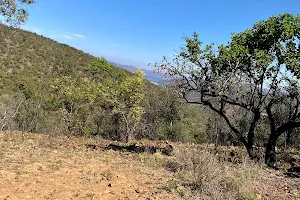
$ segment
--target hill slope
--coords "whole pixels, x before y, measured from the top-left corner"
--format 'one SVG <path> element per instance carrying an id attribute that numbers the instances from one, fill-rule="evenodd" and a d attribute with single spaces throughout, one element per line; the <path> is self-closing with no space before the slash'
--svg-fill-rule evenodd
<path id="1" fill-rule="evenodd" d="M 207 139 L 205 135 L 205 124 L 210 114 L 202 112 L 197 112 L 194 107 L 183 105 L 175 92 L 170 89 L 157 86 L 140 78 L 142 87 L 138 87 L 138 74 L 134 73 L 113 65 L 104 59 L 98 59 L 81 51 L 64 44 L 60 44 L 48 38 L 27 31 L 1 26 L 0 32 L 0 130 L 18 130 L 34 132 L 81 135 L 100 135 L 107 139 L 120 140 L 126 132 L 124 116 L 119 116 L 125 113 L 127 117 L 132 118 L 128 121 L 133 129 L 129 129 L 135 138 L 162 139 L 180 140 L 198 142 L 202 142 Z"/>
<path id="2" fill-rule="evenodd" d="M 48 133 L 50 132 L 81 135 L 101 135 L 106 138 L 119 139 L 124 132 L 124 116 L 120 118 L 120 113 L 124 111 L 129 117 L 137 116 L 129 113 L 138 112 L 142 113 L 141 125 L 131 125 L 136 128 L 136 137 L 155 137 L 158 120 L 162 126 L 170 124 L 169 120 L 176 120 L 171 114 L 175 109 L 173 101 L 175 96 L 172 92 L 166 93 L 166 89 L 157 86 L 141 79 L 141 89 L 137 88 L 138 74 L 133 73 L 119 67 L 114 66 L 104 59 L 99 59 L 67 45 L 58 43 L 48 38 L 23 30 L 1 26 L 0 33 L 0 130 L 17 130 Z M 166 138 L 164 133 L 159 137 Z"/>
<path id="3" fill-rule="evenodd" d="M 0 77 L 3 79 L 7 78 L 16 82 L 20 83 L 25 79 L 29 77 L 35 81 L 39 81 L 43 78 L 49 78 L 67 76 L 78 77 L 85 76 L 83 67 L 87 66 L 95 57 L 67 45 L 58 43 L 55 41 L 27 31 L 1 26 L 0 29 Z M 120 69 L 112 66 L 113 74 L 117 74 Z M 11 84 L 11 82 L 8 83 L 2 82 L 0 88 L 5 84 Z M 125 70 L 120 70 L 124 72 L 125 74 Z"/>
<path id="4" fill-rule="evenodd" d="M 61 76 L 81 73 L 82 67 L 88 65 L 95 57 L 65 44 L 61 44 L 51 39 L 24 30 L 5 27 L 6 26 L 0 26 L 0 70 L 6 71 L 13 75 L 22 73 L 23 75 L 30 74 L 36 74 L 40 76 Z M 145 78 L 151 81 L 162 83 L 158 75 L 153 74 L 150 70 L 145 70 L 146 75 Z M 125 65 L 115 63 L 111 63 L 116 67 L 120 67 L 129 71 L 133 72 L 137 69 L 134 67 L 129 68 Z"/>
<path id="5" fill-rule="evenodd" d="M 112 111 L 118 101 L 121 94 L 119 88 L 122 83 L 136 80 L 137 75 L 121 68 L 116 67 L 110 64 L 104 59 L 97 58 L 64 44 L 58 43 L 48 38 L 23 30 L 1 26 L 0 29 L 0 100 L 0 130 L 12 129 L 32 131 L 33 132 L 44 132 L 41 127 L 49 129 L 62 125 L 61 132 L 77 132 L 78 134 L 89 133 L 98 134 L 100 129 L 102 133 L 116 133 L 112 130 L 113 125 L 108 123 L 107 120 L 112 123 L 118 123 L 118 119 L 112 119 Z M 129 88 L 128 92 L 133 91 Z M 130 87 L 127 83 L 126 87 Z"/>

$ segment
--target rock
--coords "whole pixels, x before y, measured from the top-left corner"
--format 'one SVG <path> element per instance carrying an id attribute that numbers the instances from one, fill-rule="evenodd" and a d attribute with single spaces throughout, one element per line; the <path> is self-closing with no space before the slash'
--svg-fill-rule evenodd
<path id="1" fill-rule="evenodd" d="M 86 144 L 86 148 L 88 149 L 92 149 L 93 150 L 97 149 L 97 145 L 93 144 Z"/>
<path id="2" fill-rule="evenodd" d="M 262 199 L 262 195 L 260 194 L 256 194 L 256 196 L 257 200 L 261 200 Z"/>
<path id="3" fill-rule="evenodd" d="M 104 149 L 108 150 L 111 149 L 115 151 L 126 151 L 136 153 L 147 153 L 154 154 L 158 152 L 160 152 L 164 155 L 170 156 L 174 154 L 173 153 L 174 149 L 172 145 L 168 144 L 167 145 L 153 144 L 129 144 L 131 145 L 125 144 L 110 144 Z"/>

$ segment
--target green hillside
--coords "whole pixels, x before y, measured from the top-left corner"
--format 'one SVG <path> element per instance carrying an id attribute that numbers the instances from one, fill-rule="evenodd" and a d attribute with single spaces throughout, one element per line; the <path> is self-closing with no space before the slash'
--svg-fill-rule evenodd
<path id="1" fill-rule="evenodd" d="M 14 85 L 16 83 L 20 84 L 28 78 L 35 81 L 40 81 L 45 78 L 50 78 L 66 76 L 78 77 L 87 76 L 84 69 L 95 57 L 67 45 L 58 43 L 55 41 L 30 32 L 18 29 L 2 26 L 0 29 L 0 56 L 0 67 L 2 74 L 1 88 L 8 86 L 7 79 L 13 80 Z M 112 75 L 116 75 L 119 73 L 126 73 L 126 71 L 112 66 Z"/>
<path id="2" fill-rule="evenodd" d="M 196 113 L 192 107 L 183 105 L 172 90 L 154 85 L 142 78 L 143 72 L 139 71 L 132 73 L 124 69 L 116 67 L 109 63 L 103 58 L 97 58 L 69 46 L 30 32 L 18 29 L 1 26 L 0 31 L 0 76 L 1 80 L 0 85 L 1 94 L 0 99 L 0 130 L 18 130 L 36 132 L 78 135 L 82 136 L 99 135 L 108 139 L 128 140 L 132 138 L 164 139 L 190 141 L 202 141 L 206 139 L 204 135 L 206 127 L 203 118 L 208 113 Z M 203 122 L 198 124 L 199 119 Z"/>

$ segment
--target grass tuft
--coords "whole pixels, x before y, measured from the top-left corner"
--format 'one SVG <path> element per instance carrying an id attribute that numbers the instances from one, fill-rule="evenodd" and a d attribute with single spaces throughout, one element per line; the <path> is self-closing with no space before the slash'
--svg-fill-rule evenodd
<path id="1" fill-rule="evenodd" d="M 242 164 L 231 168 L 228 163 L 220 162 L 216 157 L 206 150 L 194 148 L 183 148 L 178 151 L 173 159 L 166 163 L 166 168 L 174 173 L 174 179 L 170 180 L 162 189 L 169 191 L 177 191 L 180 195 L 182 197 L 186 199 L 197 199 L 205 197 L 210 197 L 207 199 L 256 199 L 256 196 L 253 190 L 254 189 L 248 186 L 251 185 L 251 181 L 257 180 L 260 168 L 250 161 L 246 161 Z"/>

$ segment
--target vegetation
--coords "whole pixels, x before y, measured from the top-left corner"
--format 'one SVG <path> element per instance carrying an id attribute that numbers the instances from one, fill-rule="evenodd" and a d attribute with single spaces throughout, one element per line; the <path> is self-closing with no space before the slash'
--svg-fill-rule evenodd
<path id="1" fill-rule="evenodd" d="M 276 147 L 294 147 L 300 140 L 300 87 L 299 83 L 300 71 L 300 17 L 289 14 L 282 14 L 257 23 L 252 28 L 240 33 L 232 35 L 232 40 L 226 45 L 217 46 L 213 44 L 202 47 L 197 32 L 191 37 L 185 37 L 186 46 L 171 61 L 165 57 L 162 62 L 153 64 L 157 70 L 164 73 L 170 80 L 168 87 L 155 85 L 144 79 L 144 72 L 139 69 L 133 73 L 121 68 L 116 67 L 103 58 L 97 58 L 71 47 L 32 33 L 14 28 L 27 20 L 26 5 L 34 4 L 36 0 L 0 0 L 0 14 L 4 20 L 0 28 L 0 147 L 0 156 L 4 167 L 1 193 L 7 193 L 7 186 L 15 191 L 15 197 L 23 196 L 24 191 L 17 193 L 21 181 L 18 177 L 11 179 L 11 174 L 30 174 L 33 166 L 35 176 L 31 176 L 25 183 L 25 190 L 38 196 L 62 198 L 71 194 L 61 194 L 70 191 L 65 186 L 65 180 L 72 180 L 72 196 L 77 197 L 86 192 L 82 187 L 102 187 L 96 194 L 92 188 L 81 198 L 98 198 L 113 194 L 115 198 L 119 198 L 128 192 L 107 193 L 105 187 L 130 190 L 130 196 L 136 199 L 152 197 L 166 199 L 174 199 L 178 197 L 188 199 L 261 199 L 262 195 L 268 198 L 274 198 L 266 188 L 254 187 L 262 184 L 270 189 L 274 184 L 277 198 L 279 184 L 287 185 L 281 174 L 274 176 L 275 171 L 269 171 L 264 174 L 262 167 L 253 161 L 264 161 L 269 167 L 276 167 Z M 287 171 L 286 175 L 298 177 L 299 167 L 295 166 L 300 160 L 296 152 L 281 151 L 280 156 L 282 166 L 288 163 L 292 166 Z M 300 184 L 293 179 L 286 181 L 295 185 L 284 191 L 283 197 L 290 198 L 298 197 L 300 192 L 293 190 Z M 64 177 L 63 182 L 58 178 L 52 184 L 48 182 L 55 170 Z M 35 194 L 38 184 L 47 186 L 45 191 Z M 218 147 L 218 145 L 244 145 L 245 149 L 237 147 Z M 25 132 L 51 133 L 51 135 L 34 135 Z M 156 142 L 150 140 L 168 140 L 185 143 L 173 143 L 168 141 Z M 67 162 L 64 172 L 60 171 L 62 162 Z M 214 147 L 208 144 L 204 146 L 194 143 L 215 143 Z M 248 154 L 252 160 L 245 159 L 244 154 Z M 102 139 L 119 140 L 113 143 Z M 139 143 L 128 143 L 132 140 L 140 140 Z M 36 173 L 41 177 L 39 181 L 35 179 Z M 33 191 L 29 187 L 33 182 L 35 186 Z M 55 194 L 57 184 L 61 191 Z M 137 179 L 134 172 L 139 171 Z M 139 190 L 146 187 L 146 192 Z M 79 167 L 80 171 L 72 172 Z M 47 173 L 42 173 L 47 167 Z M 132 191 L 132 186 L 138 188 Z M 46 190 L 51 190 L 50 196 Z M 11 196 L 1 196 L 5 199 Z M 135 152 L 137 156 L 128 152 Z M 25 163 L 26 167 L 19 167 Z M 66 169 L 72 173 L 65 173 Z"/>
<path id="2" fill-rule="evenodd" d="M 175 178 L 168 183 L 168 189 L 176 190 L 180 195 L 186 199 L 200 199 L 204 197 L 209 197 L 213 199 L 257 199 L 254 190 L 251 186 L 254 181 L 259 181 L 260 168 L 249 161 L 245 161 L 244 165 L 236 166 L 230 169 L 225 166 L 228 164 L 218 161 L 217 156 L 215 156 L 206 149 L 202 149 L 198 147 L 187 147 L 179 149 L 174 158 L 167 163 L 168 169 L 174 173 Z M 252 196 L 252 198 L 248 197 Z"/>
<path id="3" fill-rule="evenodd" d="M 271 135 L 271 126 L 270 119 L 274 118 L 277 131 L 280 126 L 287 127 L 286 123 L 293 123 L 297 121 L 297 84 L 291 84 L 296 77 L 283 72 L 284 68 L 268 65 L 280 56 L 290 57 L 294 55 L 292 49 L 285 46 L 291 54 L 283 55 L 272 54 L 272 59 L 268 53 L 271 48 L 261 44 L 262 50 L 258 53 L 249 54 L 253 52 L 258 52 L 257 47 L 243 42 L 248 41 L 258 41 L 254 37 L 260 37 L 264 27 L 276 19 L 280 25 L 281 21 L 288 20 L 290 24 L 298 18 L 290 18 L 290 15 L 282 15 L 260 23 L 254 29 L 233 36 L 233 41 L 226 46 L 219 47 L 221 53 L 214 54 L 210 45 L 204 51 L 200 50 L 200 42 L 196 34 L 191 38 L 186 38 L 187 44 L 185 51 L 178 56 L 171 65 L 159 65 L 162 70 L 171 69 L 167 71 L 176 79 L 176 85 L 189 101 L 193 101 L 190 95 L 204 98 L 197 98 L 197 105 L 185 104 L 179 95 L 178 91 L 170 87 L 156 86 L 142 78 L 143 74 L 139 71 L 132 73 L 109 64 L 104 58 L 97 58 L 64 44 L 60 44 L 50 39 L 25 31 L 4 26 L 0 30 L 0 36 L 5 39 L 0 41 L 1 48 L 0 71 L 1 80 L 0 85 L 1 96 L 0 119 L 1 130 L 18 130 L 36 132 L 64 134 L 82 136 L 101 136 L 108 139 L 119 140 L 141 139 L 146 138 L 151 139 L 179 141 L 197 143 L 212 142 L 218 145 L 245 145 L 253 159 L 263 158 L 260 147 L 272 144 L 272 158 L 268 164 L 274 166 L 274 146 L 292 146 L 297 144 L 298 138 L 298 129 L 287 129 Z M 282 67 L 289 60 L 280 58 Z M 193 93 L 202 88 L 206 90 L 201 93 Z M 270 138 L 275 138 L 277 143 L 269 142 Z M 206 103 L 212 103 L 213 109 L 206 109 L 210 105 Z M 271 114 L 267 112 L 268 104 L 271 109 Z M 243 63 L 243 67 L 236 67 L 238 63 Z M 273 70 L 279 69 L 280 74 L 276 74 Z M 198 60 L 193 60 L 199 51 Z M 277 34 L 279 38 L 286 33 Z M 203 59 L 203 66 L 198 66 Z M 283 23 L 281 31 L 285 30 Z M 189 85 L 195 82 L 199 85 Z M 201 69 L 198 73 L 195 69 Z"/>
<path id="4" fill-rule="evenodd" d="M 150 179 L 143 185 L 156 184 L 151 191 L 158 189 L 168 191 L 167 195 L 163 197 L 173 199 L 178 196 L 185 199 L 260 199 L 260 190 L 255 187 L 257 181 L 266 176 L 269 181 L 266 185 L 270 186 L 275 176 L 264 175 L 261 166 L 239 155 L 247 152 L 251 159 L 258 161 L 264 159 L 266 164 L 271 167 L 276 167 L 276 147 L 291 147 L 299 142 L 300 112 L 299 86 L 300 67 L 299 63 L 300 55 L 299 35 L 300 29 L 300 17 L 287 14 L 283 14 L 255 24 L 253 28 L 234 35 L 228 45 L 219 45 L 216 51 L 213 44 L 202 48 L 197 32 L 191 37 L 185 38 L 186 45 L 178 55 L 170 61 L 165 57 L 161 63 L 156 63 L 155 67 L 171 79 L 169 87 L 155 85 L 146 80 L 142 69 L 132 73 L 124 69 L 116 67 L 103 58 L 97 58 L 71 47 L 32 33 L 3 25 L 0 29 L 0 79 L 0 132 L 0 139 L 9 144 L 0 147 L 12 154 L 5 158 L 2 165 L 9 164 L 12 159 L 20 159 L 20 151 L 27 153 L 38 145 L 40 149 L 38 155 L 32 154 L 26 156 L 33 160 L 42 155 L 44 160 L 50 154 L 56 159 L 57 153 L 70 156 L 70 160 L 77 166 L 84 169 L 72 153 L 77 152 L 86 163 L 93 162 L 110 164 L 120 173 L 124 173 L 123 168 L 118 168 L 122 163 L 131 170 L 147 169 L 152 174 L 159 172 L 164 175 L 150 176 L 144 172 Z M 28 13 L 14 1 L 0 1 L 0 9 L 8 24 L 14 26 L 27 20 Z M 82 177 L 73 177 L 75 186 L 93 182 L 93 185 L 105 180 L 110 188 L 119 181 L 112 182 L 113 171 L 98 168 L 93 174 L 90 170 Z M 40 136 L 36 144 L 23 138 L 33 135 L 24 132 L 50 133 L 56 135 Z M 240 149 L 237 153 L 229 147 L 223 153 L 217 145 L 244 145 L 247 150 Z M 284 151 L 280 156 L 282 161 L 289 162 L 294 170 L 298 158 L 288 157 Z M 51 162 L 49 170 L 60 171 L 60 164 Z M 139 199 L 142 192 L 137 189 L 131 195 Z M 94 136 L 106 139 L 122 141 L 114 144 Z M 186 144 L 165 141 L 156 143 L 148 140 L 169 140 Z M 126 149 L 141 154 L 137 156 L 124 152 Z M 214 149 L 209 145 L 199 145 L 194 143 L 215 143 Z M 86 195 L 92 197 L 104 194 L 92 192 Z M 142 140 L 139 144 L 133 143 L 127 144 L 132 140 Z M 90 151 L 102 149 L 101 155 Z M 19 136 L 9 131 L 22 131 Z M 31 4 L 35 1 L 20 1 L 22 3 Z M 138 187 L 139 183 L 135 179 L 131 182 Z M 49 153 L 54 149 L 61 149 L 54 154 Z M 165 176 L 163 184 L 158 177 Z M 109 149 L 121 151 L 107 153 Z M 75 151 L 69 152 L 70 145 Z M 298 196 L 297 191 L 290 196 Z M 42 171 L 43 167 L 38 167 L 38 171 Z M 10 174 L 10 169 L 4 172 Z"/>
<path id="5" fill-rule="evenodd" d="M 252 28 L 237 34 L 233 34 L 231 42 L 226 45 L 219 45 L 215 51 L 213 44 L 202 48 L 197 32 L 191 37 L 186 38 L 186 47 L 171 61 L 166 58 L 160 63 L 154 65 L 173 79 L 174 83 L 188 103 L 204 105 L 217 114 L 223 119 L 239 141 L 246 147 L 249 155 L 253 159 L 257 158 L 254 147 L 258 134 L 258 127 L 266 124 L 266 142 L 265 163 L 274 168 L 276 161 L 275 147 L 280 136 L 286 132 L 292 132 L 295 128 L 300 127 L 299 90 L 300 48 L 299 44 L 300 22 L 300 17 L 289 14 L 282 14 L 257 23 Z"/>
<path id="6" fill-rule="evenodd" d="M 191 142 L 206 142 L 205 124 L 198 126 L 197 124 L 204 122 L 203 117 L 208 118 L 209 113 L 195 113 L 193 108 L 184 104 L 173 90 L 152 84 L 143 78 L 143 71 L 137 70 L 134 74 L 110 64 L 103 58 L 97 58 L 68 46 L 29 32 L 4 26 L 0 30 L 0 36 L 5 39 L 0 42 L 1 51 L 0 68 L 1 81 L 0 86 L 1 95 L 0 120 L 1 130 L 18 130 L 45 133 L 51 133 L 81 136 L 101 136 L 108 139 L 128 141 L 135 138 L 162 139 Z"/>
<path id="7" fill-rule="evenodd" d="M 0 12 L 1 14 L 4 18 L 4 22 L 13 26 L 17 26 L 26 21 L 28 17 L 28 11 L 19 4 L 27 4 L 29 5 L 35 3 L 35 0 L 0 0 Z"/>

